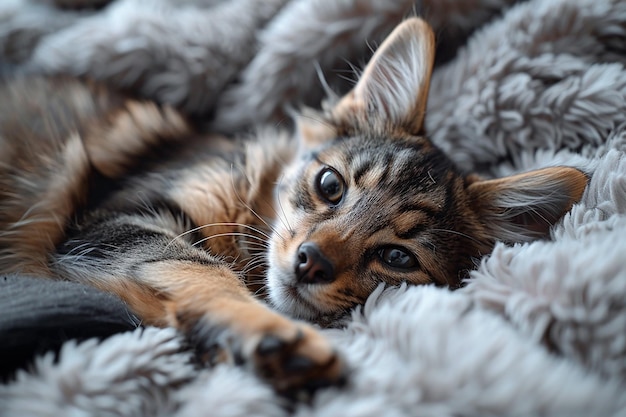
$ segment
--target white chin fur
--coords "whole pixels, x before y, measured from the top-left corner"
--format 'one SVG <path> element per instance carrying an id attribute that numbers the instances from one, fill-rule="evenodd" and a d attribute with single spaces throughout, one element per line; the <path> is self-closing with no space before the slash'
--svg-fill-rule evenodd
<path id="1" fill-rule="evenodd" d="M 284 284 L 280 271 L 275 268 L 271 268 L 268 272 L 268 279 L 269 299 L 272 306 L 277 310 L 282 313 L 295 318 L 307 320 L 312 320 L 319 316 L 320 312 L 314 309 L 303 301 L 298 299 L 291 294 L 288 286 Z"/>

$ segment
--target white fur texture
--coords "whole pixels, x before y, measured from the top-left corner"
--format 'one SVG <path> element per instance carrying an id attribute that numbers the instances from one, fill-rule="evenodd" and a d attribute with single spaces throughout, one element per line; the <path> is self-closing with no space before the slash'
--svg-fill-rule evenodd
<path id="1" fill-rule="evenodd" d="M 550 240 L 510 247 L 500 244 L 489 258 L 483 259 L 465 288 L 454 293 L 435 287 L 379 288 L 342 329 L 324 331 L 346 356 L 353 370 L 349 386 L 320 392 L 310 405 L 296 406 L 295 416 L 626 416 L 626 59 L 626 2 L 615 0 L 531 0 L 506 10 L 511 1 L 488 0 L 431 2 L 356 0 L 297 0 L 277 2 L 193 0 L 183 2 L 118 0 L 99 12 L 59 11 L 43 0 L 4 0 L 0 6 L 0 62 L 13 70 L 83 73 L 119 84 L 127 78 L 140 95 L 169 102 L 198 115 L 217 109 L 217 121 L 226 131 L 248 124 L 281 122 L 283 104 L 316 104 L 323 93 L 315 69 L 316 61 L 331 85 L 343 86 L 337 69 L 344 58 L 357 64 L 377 42 L 414 6 L 436 24 L 436 33 L 466 33 L 479 27 L 451 62 L 435 68 L 426 121 L 431 137 L 464 167 L 490 175 L 503 175 L 522 170 L 565 164 L 579 167 L 593 176 L 581 202 L 555 227 Z M 221 367 L 198 371 L 188 365 L 189 354 L 178 351 L 182 344 L 170 330 L 148 329 L 114 337 L 102 343 L 66 344 L 58 364 L 47 356 L 11 384 L 0 386 L 0 416 L 245 416 L 287 416 L 280 399 L 255 377 L 237 368 Z"/>
<path id="2" fill-rule="evenodd" d="M 626 38 L 626 3 L 618 0 L 553 0 L 524 2 L 510 10 L 504 17 L 481 29 L 469 41 L 453 62 L 438 70 L 433 77 L 431 98 L 426 123 L 432 138 L 465 169 L 495 165 L 503 158 L 516 159 L 521 152 L 543 149 L 576 149 L 585 144 L 601 145 L 615 127 L 626 121 L 626 52 L 624 42 Z"/>

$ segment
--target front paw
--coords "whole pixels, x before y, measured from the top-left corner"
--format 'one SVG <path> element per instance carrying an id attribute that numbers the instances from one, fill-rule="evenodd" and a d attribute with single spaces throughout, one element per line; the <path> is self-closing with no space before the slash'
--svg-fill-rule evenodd
<path id="1" fill-rule="evenodd" d="M 227 325 L 217 324 L 211 320 L 201 320 L 189 335 L 199 354 L 199 358 L 206 363 L 224 362 L 246 366 L 273 386 L 279 394 L 294 400 L 305 400 L 317 389 L 330 386 L 339 386 L 345 383 L 347 373 L 344 361 L 327 339 L 309 325 L 291 321 L 281 316 L 275 316 L 269 321 L 267 316 L 262 319 L 244 321 L 238 320 Z"/>
<path id="2" fill-rule="evenodd" d="M 345 363 L 338 353 L 322 335 L 309 326 L 293 323 L 285 328 L 272 329 L 261 335 L 251 351 L 250 362 L 258 374 L 275 387 L 276 391 L 287 397 L 300 400 L 307 398 L 319 388 L 344 385 L 347 375 Z"/>

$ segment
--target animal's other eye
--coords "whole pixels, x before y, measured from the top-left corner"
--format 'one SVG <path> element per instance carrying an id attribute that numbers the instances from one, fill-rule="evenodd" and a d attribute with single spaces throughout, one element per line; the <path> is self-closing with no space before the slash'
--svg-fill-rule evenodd
<path id="1" fill-rule="evenodd" d="M 317 190 L 319 194 L 323 199 L 332 204 L 337 204 L 343 197 L 345 190 L 345 183 L 342 177 L 332 168 L 326 167 L 318 174 L 316 182 Z"/>
<path id="2" fill-rule="evenodd" d="M 396 246 L 387 246 L 378 250 L 378 255 L 383 262 L 392 268 L 403 269 L 411 269 L 418 266 L 418 262 L 415 256 L 411 252 L 404 248 Z"/>

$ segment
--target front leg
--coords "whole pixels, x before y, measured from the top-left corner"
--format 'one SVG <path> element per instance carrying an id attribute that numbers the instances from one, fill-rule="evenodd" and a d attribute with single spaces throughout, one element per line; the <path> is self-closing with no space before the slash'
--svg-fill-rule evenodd
<path id="1" fill-rule="evenodd" d="M 206 362 L 230 362 L 250 367 L 275 387 L 277 391 L 288 396 L 293 396 L 302 391 L 312 392 L 317 388 L 342 382 L 344 369 L 341 359 L 326 339 L 309 325 L 291 320 L 273 311 L 251 296 L 247 289 L 230 269 L 224 265 L 209 267 L 188 262 L 164 261 L 143 265 L 140 273 L 158 289 L 175 295 L 164 302 L 168 323 L 182 329 L 196 348 L 201 359 Z"/>
<path id="2" fill-rule="evenodd" d="M 196 348 L 201 358 L 209 362 L 226 361 L 242 364 L 255 370 L 257 374 L 272 384 L 279 393 L 292 397 L 302 392 L 310 392 L 319 387 L 337 384 L 343 382 L 345 369 L 342 361 L 329 342 L 310 326 L 281 316 L 253 297 L 237 274 L 224 262 L 180 239 L 176 239 L 176 223 L 167 228 L 167 216 L 143 217 L 131 215 L 117 215 L 91 222 L 80 227 L 75 235 L 61 247 L 54 263 L 57 273 L 66 278 L 90 284 L 118 295 L 148 324 L 175 326 L 185 333 Z"/>

